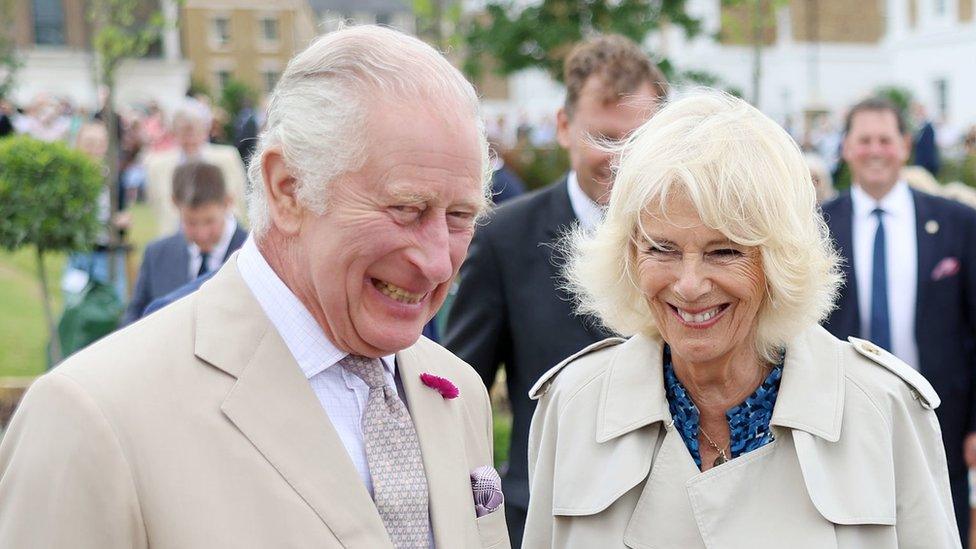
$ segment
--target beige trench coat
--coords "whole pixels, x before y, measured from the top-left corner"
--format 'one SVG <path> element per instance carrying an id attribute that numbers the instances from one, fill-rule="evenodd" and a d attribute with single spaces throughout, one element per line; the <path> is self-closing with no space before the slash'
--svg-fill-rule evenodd
<path id="1" fill-rule="evenodd" d="M 757 549 L 768 548 L 811 549 L 959 548 L 960 543 L 952 509 L 944 451 L 935 412 L 940 399 L 922 375 L 870 343 L 852 338 L 850 343 L 838 340 L 818 326 L 806 330 L 787 349 L 783 378 L 771 421 L 775 441 L 704 473 L 699 472 L 671 420 L 662 375 L 662 341 L 641 336 L 603 341 L 572 357 L 543 376 L 529 395 L 539 401 L 530 432 L 529 466 L 531 496 L 523 548 Z"/>

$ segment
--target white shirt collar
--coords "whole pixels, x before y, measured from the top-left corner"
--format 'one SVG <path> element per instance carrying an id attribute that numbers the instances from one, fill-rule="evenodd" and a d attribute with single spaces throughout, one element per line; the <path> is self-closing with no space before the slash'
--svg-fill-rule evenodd
<path id="1" fill-rule="evenodd" d="M 306 377 L 310 378 L 336 364 L 348 354 L 336 347 L 326 336 L 312 315 L 272 269 L 256 245 L 253 235 L 249 235 L 241 249 L 237 259 L 238 268 L 242 277 L 299 365 Z M 383 356 L 381 361 L 391 374 L 395 374 L 395 355 Z"/>
<path id="2" fill-rule="evenodd" d="M 580 186 L 575 171 L 572 171 L 568 174 L 567 181 L 568 192 L 571 206 L 582 227 L 587 231 L 592 231 L 603 220 L 604 214 L 604 208 L 587 196 Z"/>
<path id="3" fill-rule="evenodd" d="M 914 203 L 908 183 L 900 179 L 880 201 L 870 196 L 857 184 L 852 185 L 851 192 L 853 215 L 859 219 L 866 219 L 871 217 L 874 209 L 879 207 L 885 211 L 886 218 L 908 220 L 914 218 Z"/>

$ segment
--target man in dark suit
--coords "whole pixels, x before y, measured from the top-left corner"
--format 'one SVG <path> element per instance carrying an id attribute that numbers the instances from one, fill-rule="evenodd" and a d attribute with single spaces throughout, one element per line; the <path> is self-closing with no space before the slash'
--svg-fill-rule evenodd
<path id="1" fill-rule="evenodd" d="M 823 213 L 844 262 L 845 284 L 838 299 L 838 307 L 824 324 L 837 337 L 855 336 L 870 339 L 921 372 L 939 393 L 943 404 L 936 410 L 942 428 L 956 517 L 964 547 L 968 547 L 969 513 L 967 467 L 976 466 L 976 374 L 976 211 L 957 203 L 910 189 L 898 174 L 908 158 L 913 143 L 898 110 L 886 100 L 868 99 L 854 106 L 848 114 L 842 151 L 852 173 L 853 189 L 823 206 Z"/>
<path id="2" fill-rule="evenodd" d="M 528 390 L 544 372 L 581 348 L 610 335 L 591 319 L 575 315 L 571 297 L 560 289 L 560 261 L 555 245 L 561 235 L 577 222 L 587 229 L 599 223 L 612 186 L 611 155 L 594 145 L 593 139 L 622 139 L 647 119 L 666 92 L 666 79 L 636 44 L 620 36 L 603 36 L 579 45 L 568 56 L 564 69 L 567 97 L 557 116 L 557 139 L 569 152 L 572 172 L 552 185 L 517 198 L 498 208 L 490 222 L 476 232 L 466 262 L 461 266 L 459 290 L 449 314 L 444 345 L 475 368 L 490 388 L 500 365 L 504 364 L 510 401 L 514 415 L 508 469 L 503 479 L 507 520 L 513 547 L 520 547 L 528 501 L 527 460 L 528 431 L 535 404 L 527 398 Z"/>
<path id="3" fill-rule="evenodd" d="M 232 215 L 233 199 L 227 191 L 220 167 L 194 160 L 180 166 L 174 171 L 172 199 L 180 212 L 181 230 L 174 234 L 151 242 L 145 250 L 133 296 L 123 318 L 124 326 L 142 317 L 147 306 L 156 299 L 166 295 L 196 278 L 216 270 L 235 251 L 243 244 L 247 234 L 238 224 Z"/>

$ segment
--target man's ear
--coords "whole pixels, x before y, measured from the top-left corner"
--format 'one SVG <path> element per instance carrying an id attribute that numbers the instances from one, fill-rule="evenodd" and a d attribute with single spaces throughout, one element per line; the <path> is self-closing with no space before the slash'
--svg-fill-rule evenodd
<path id="1" fill-rule="evenodd" d="M 569 148 L 572 142 L 571 130 L 569 129 L 570 121 L 569 116 L 564 107 L 560 107 L 557 112 L 556 131 L 557 142 L 565 149 Z"/>
<path id="2" fill-rule="evenodd" d="M 297 181 L 288 170 L 280 148 L 276 147 L 271 147 L 262 154 L 262 165 L 263 183 L 272 224 L 285 235 L 293 235 L 297 233 L 301 225 L 303 210 L 296 195 Z"/>

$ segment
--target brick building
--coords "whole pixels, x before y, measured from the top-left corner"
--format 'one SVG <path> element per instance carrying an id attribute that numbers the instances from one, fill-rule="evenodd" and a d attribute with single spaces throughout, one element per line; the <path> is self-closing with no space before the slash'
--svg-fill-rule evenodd
<path id="1" fill-rule="evenodd" d="M 217 94 L 230 79 L 241 81 L 263 94 L 270 92 L 290 58 L 297 52 L 305 48 L 316 35 L 315 18 L 307 2 L 303 0 L 281 0 L 274 2 L 255 0 L 186 0 L 181 7 L 181 35 L 183 52 L 192 66 L 192 80 Z"/>
<path id="2" fill-rule="evenodd" d="M 95 57 L 91 51 L 92 27 L 87 17 L 89 2 L 82 0 L 13 0 L 7 4 L 11 12 L 0 16 L 12 18 L 9 26 L 24 64 L 18 73 L 12 99 L 19 103 L 27 103 L 40 92 L 68 98 L 76 104 L 91 109 L 96 108 L 98 93 L 94 78 Z M 165 106 L 171 105 L 183 95 L 189 83 L 189 66 L 182 58 L 177 29 L 170 25 L 144 58 L 124 61 L 117 73 L 117 104 L 145 103 L 155 99 Z M 171 21 L 175 21 L 177 12 L 175 0 L 146 0 L 138 14 L 143 15 L 158 11 Z"/>

